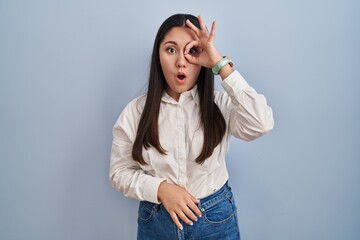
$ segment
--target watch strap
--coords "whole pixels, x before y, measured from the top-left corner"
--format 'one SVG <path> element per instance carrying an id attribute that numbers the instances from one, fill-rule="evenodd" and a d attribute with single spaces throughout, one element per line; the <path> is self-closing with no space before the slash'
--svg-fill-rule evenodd
<path id="1" fill-rule="evenodd" d="M 232 68 L 233 64 L 232 61 L 229 57 L 225 56 L 212 68 L 212 72 L 216 75 L 218 75 L 221 69 L 227 64 L 229 64 Z"/>

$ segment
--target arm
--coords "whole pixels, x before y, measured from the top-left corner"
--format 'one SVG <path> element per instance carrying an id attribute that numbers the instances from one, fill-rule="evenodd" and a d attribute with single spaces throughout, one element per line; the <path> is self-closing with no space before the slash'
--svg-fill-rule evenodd
<path id="1" fill-rule="evenodd" d="M 124 110 L 120 116 L 113 129 L 113 138 L 111 155 L 109 179 L 112 185 L 115 189 L 121 192 L 126 196 L 135 198 L 141 201 L 146 200 L 158 204 L 161 202 L 169 213 L 176 225 L 180 228 L 182 228 L 179 218 L 183 220 L 187 224 L 192 225 L 192 221 L 197 221 L 196 215 L 200 217 L 201 213 L 197 206 L 198 201 L 184 188 L 175 184 L 167 183 L 165 179 L 151 176 L 147 173 L 153 171 L 151 165 L 141 165 L 132 159 L 132 148 L 136 133 L 140 115 L 137 111 L 133 100 Z"/>
<path id="2" fill-rule="evenodd" d="M 125 196 L 135 198 L 142 201 L 145 200 L 155 203 L 159 203 L 157 196 L 157 192 L 160 184 L 165 179 L 153 177 L 144 171 L 151 168 L 148 165 L 144 166 L 140 166 L 132 157 L 132 147 L 136 134 L 137 126 L 140 115 L 136 109 L 137 101 L 135 100 L 127 105 L 122 112 L 113 129 L 113 139 L 111 153 L 109 178 L 112 186 L 117 190 L 123 193 Z"/>
<path id="3" fill-rule="evenodd" d="M 230 109 L 229 126 L 230 132 L 237 137 L 246 140 L 252 140 L 260 136 L 273 128 L 274 122 L 271 108 L 267 104 L 265 97 L 263 95 L 259 94 L 252 88 L 249 85 L 238 72 L 234 71 L 232 67 L 227 63 L 220 71 L 219 73 L 222 80 L 222 85 L 226 91 L 228 96 L 223 95 L 218 99 L 214 100 L 219 104 L 223 114 L 227 114 L 227 109 Z M 185 56 L 188 61 L 194 64 L 198 64 L 205 67 L 210 68 L 214 67 L 223 57 L 219 52 L 214 45 L 215 32 L 216 28 L 216 21 L 213 22 L 210 33 L 209 34 L 201 16 L 199 16 L 200 30 L 188 20 L 186 21 L 187 26 L 192 29 L 199 39 L 191 42 L 186 46 Z M 188 54 L 189 50 L 194 47 L 199 49 L 199 55 L 194 55 Z M 231 100 L 229 102 L 229 95 Z"/>
<path id="4" fill-rule="evenodd" d="M 261 94 L 257 93 L 246 81 L 238 71 L 234 71 L 224 79 L 221 84 L 227 93 L 218 94 L 215 100 L 218 104 L 224 115 L 228 114 L 229 128 L 230 133 L 236 137 L 248 141 L 253 140 L 261 136 L 273 128 L 274 124 L 272 109 L 267 104 L 266 98 Z"/>

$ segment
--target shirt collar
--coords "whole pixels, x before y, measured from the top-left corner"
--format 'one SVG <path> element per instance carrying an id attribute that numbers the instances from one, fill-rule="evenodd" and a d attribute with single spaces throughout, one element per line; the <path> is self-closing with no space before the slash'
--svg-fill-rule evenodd
<path id="1" fill-rule="evenodd" d="M 199 94 L 197 90 L 197 86 L 196 84 L 193 88 L 188 91 L 185 92 L 180 95 L 179 102 L 175 101 L 173 98 L 168 95 L 166 91 L 164 91 L 161 99 L 165 102 L 175 104 L 181 104 L 190 100 L 193 99 L 198 106 L 200 103 Z"/>

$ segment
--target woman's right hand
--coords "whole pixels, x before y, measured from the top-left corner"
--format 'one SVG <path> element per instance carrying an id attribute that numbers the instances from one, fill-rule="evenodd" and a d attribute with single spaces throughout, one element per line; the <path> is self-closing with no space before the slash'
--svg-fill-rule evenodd
<path id="1" fill-rule="evenodd" d="M 189 225 L 193 225 L 193 221 L 197 221 L 197 217 L 201 217 L 201 212 L 197 205 L 200 202 L 188 192 L 184 188 L 174 184 L 168 183 L 165 181 L 160 184 L 158 191 L 158 198 L 170 215 L 172 219 L 175 224 L 179 229 L 184 229 L 180 222 L 179 218 Z"/>

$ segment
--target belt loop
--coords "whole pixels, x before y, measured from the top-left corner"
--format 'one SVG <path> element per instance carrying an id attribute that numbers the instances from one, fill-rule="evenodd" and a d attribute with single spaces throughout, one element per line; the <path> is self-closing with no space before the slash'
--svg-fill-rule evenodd
<path id="1" fill-rule="evenodd" d="M 156 212 L 158 209 L 158 205 L 156 204 L 154 204 L 153 208 Z"/>
<path id="2" fill-rule="evenodd" d="M 199 210 L 203 213 L 204 213 L 205 209 L 202 207 L 201 202 L 202 201 L 199 201 L 198 206 Z"/>

